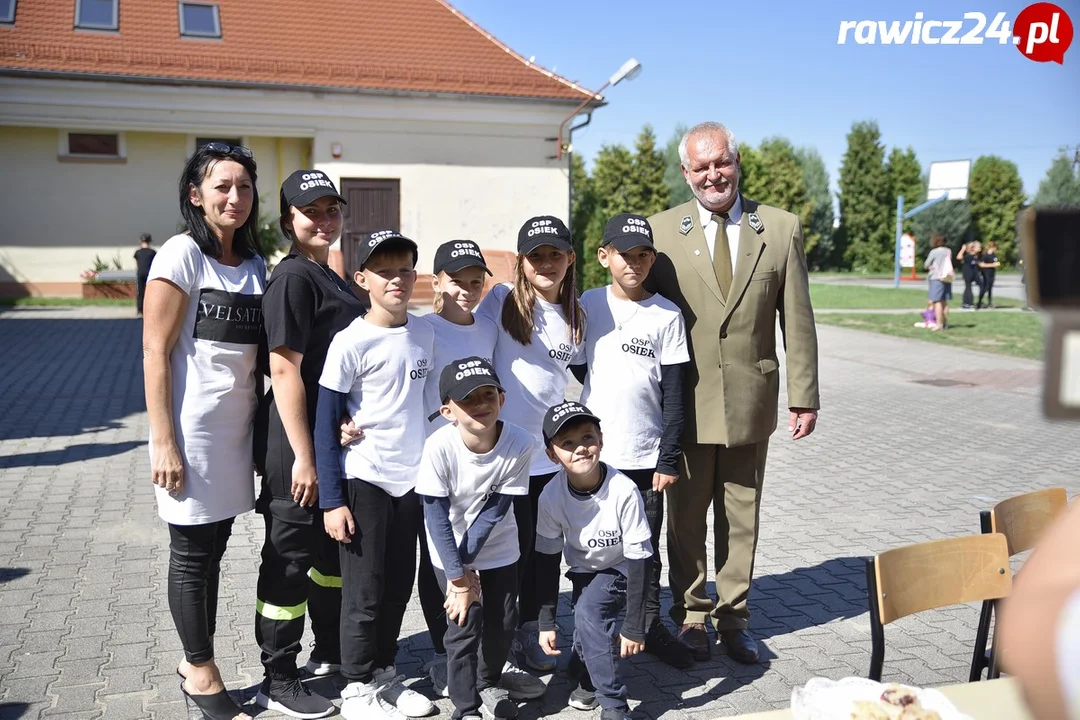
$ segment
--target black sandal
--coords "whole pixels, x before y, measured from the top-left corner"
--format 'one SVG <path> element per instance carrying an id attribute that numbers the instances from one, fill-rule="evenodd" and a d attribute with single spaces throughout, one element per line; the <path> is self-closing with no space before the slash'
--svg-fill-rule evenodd
<path id="1" fill-rule="evenodd" d="M 227 690 L 223 690 L 211 695 L 193 695 L 187 692 L 182 681 L 179 688 L 185 697 L 186 706 L 189 710 L 192 702 L 198 708 L 206 720 L 231 720 L 246 713 L 229 697 Z"/>

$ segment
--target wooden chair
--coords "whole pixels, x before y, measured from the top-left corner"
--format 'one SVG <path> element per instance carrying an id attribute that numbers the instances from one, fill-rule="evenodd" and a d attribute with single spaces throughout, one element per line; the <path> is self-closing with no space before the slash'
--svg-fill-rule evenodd
<path id="1" fill-rule="evenodd" d="M 898 619 L 923 611 L 968 602 L 998 600 L 1011 592 L 1011 574 L 1009 566 L 1007 541 L 1002 534 L 987 534 L 920 543 L 881 553 L 867 560 L 867 585 L 872 637 L 872 652 L 869 675 L 870 679 L 880 682 L 884 656 L 884 626 Z M 976 640 L 976 647 L 987 647 L 987 633 L 981 631 Z"/>
<path id="2" fill-rule="evenodd" d="M 1008 552 L 1010 557 L 1033 548 L 1045 531 L 1069 504 L 1065 488 L 1050 488 L 1013 497 L 998 503 L 990 510 L 980 512 L 982 533 L 999 533 L 1004 535 L 1008 544 Z M 988 653 L 984 647 L 982 652 L 976 647 L 971 669 L 969 681 L 981 680 L 983 669 L 987 670 L 987 679 L 998 678 L 999 672 L 993 647 Z M 980 633 L 988 634 L 993 614 L 993 602 L 983 602 L 979 624 Z"/>

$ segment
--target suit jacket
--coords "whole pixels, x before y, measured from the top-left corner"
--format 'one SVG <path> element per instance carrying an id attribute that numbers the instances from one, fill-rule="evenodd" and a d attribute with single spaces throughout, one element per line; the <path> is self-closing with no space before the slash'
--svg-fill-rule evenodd
<path id="1" fill-rule="evenodd" d="M 696 199 L 650 217 L 658 257 L 645 286 L 678 304 L 686 322 L 692 362 L 687 374 L 685 442 L 736 446 L 765 441 L 776 428 L 778 417 L 779 366 L 776 350 L 776 321 L 778 312 L 787 356 L 789 407 L 819 408 L 817 340 L 800 221 L 794 214 L 743 198 L 738 251 L 729 298 L 723 298 L 701 226 Z"/>

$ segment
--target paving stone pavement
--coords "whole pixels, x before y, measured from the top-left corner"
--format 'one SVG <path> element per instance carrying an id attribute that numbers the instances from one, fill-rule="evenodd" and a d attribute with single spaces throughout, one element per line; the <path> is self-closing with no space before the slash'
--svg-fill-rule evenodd
<path id="1" fill-rule="evenodd" d="M 1013 494 L 1056 485 L 1080 492 L 1080 450 L 1075 426 L 1049 424 L 1040 417 L 1038 397 L 1041 380 L 1040 363 L 832 327 L 820 327 L 823 410 L 817 435 L 795 444 L 775 434 L 764 491 L 761 534 L 752 597 L 752 632 L 763 642 L 763 664 L 752 667 L 735 665 L 722 655 L 682 673 L 640 655 L 625 664 L 637 718 L 709 718 L 787 706 L 792 688 L 817 675 L 834 678 L 866 674 L 870 645 L 862 558 L 877 551 L 913 542 L 979 532 L 978 512 Z M 140 323 L 126 308 L 12 309 L 0 313 L 0 608 L 0 718 L 188 719 L 173 671 L 182 655 L 166 603 L 167 530 L 156 514 L 149 476 L 140 353 Z M 259 516 L 248 513 L 237 521 L 224 564 L 216 646 L 218 660 L 228 687 L 250 699 L 262 674 L 253 630 L 255 590 L 262 525 Z M 978 611 L 969 605 L 903 619 L 887 628 L 886 678 L 923 685 L 965 681 Z M 422 669 L 431 649 L 415 599 L 405 620 L 399 666 L 419 691 L 431 691 Z M 564 705 L 571 686 L 557 673 L 544 700 L 522 705 L 521 718 L 589 717 Z M 571 621 L 563 597 L 563 648 Z M 334 693 L 333 680 L 319 680 L 321 690 Z M 449 716 L 449 701 L 439 701 L 439 716 Z"/>

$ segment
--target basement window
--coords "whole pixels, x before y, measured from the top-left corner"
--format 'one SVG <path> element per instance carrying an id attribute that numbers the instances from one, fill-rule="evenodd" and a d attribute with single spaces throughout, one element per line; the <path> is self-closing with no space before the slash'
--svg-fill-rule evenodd
<path id="1" fill-rule="evenodd" d="M 179 16 L 180 32 L 182 36 L 220 38 L 221 30 L 218 6 L 214 4 L 187 2 L 179 2 Z"/>
<path id="2" fill-rule="evenodd" d="M 119 0 L 76 0 L 76 6 L 75 27 L 84 29 L 105 30 L 118 30 L 118 6 Z"/>
<path id="3" fill-rule="evenodd" d="M 17 0 L 0 0 L 0 24 L 13 24 L 15 19 L 15 13 Z"/>
<path id="4" fill-rule="evenodd" d="M 115 132 L 110 133 L 102 132 L 60 131 L 59 155 L 62 160 L 86 161 L 123 162 L 126 156 L 126 150 L 124 134 Z"/>

